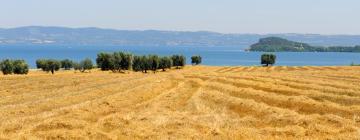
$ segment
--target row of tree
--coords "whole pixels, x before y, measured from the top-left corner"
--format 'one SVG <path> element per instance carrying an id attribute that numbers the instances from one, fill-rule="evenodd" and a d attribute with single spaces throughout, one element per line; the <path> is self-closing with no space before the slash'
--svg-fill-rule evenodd
<path id="1" fill-rule="evenodd" d="M 90 70 L 94 67 L 93 64 L 92 60 L 87 58 L 79 62 L 77 62 L 67 59 L 62 60 L 50 59 L 40 59 L 36 60 L 36 65 L 38 69 L 42 69 L 43 71 L 50 72 L 53 74 L 55 73 L 53 72 L 60 70 L 60 68 L 63 68 L 64 70 L 68 70 L 72 69 L 82 71 L 80 72 L 85 72 L 86 70 Z"/>
<path id="2" fill-rule="evenodd" d="M 29 70 L 29 67 L 27 63 L 23 60 L 16 60 L 6 59 L 0 62 L 0 70 L 2 71 L 4 75 L 13 74 L 27 74 Z"/>
<path id="3" fill-rule="evenodd" d="M 114 52 L 112 53 L 98 53 L 96 60 L 97 67 L 104 71 L 110 70 L 114 72 L 123 72 L 126 70 L 140 71 L 146 73 L 150 70 L 154 72 L 158 70 L 165 71 L 175 66 L 178 70 L 186 65 L 186 57 L 183 55 L 161 56 L 155 55 L 134 55 L 130 53 L 124 52 Z M 50 72 L 53 74 L 57 71 L 61 69 L 68 70 L 74 69 L 75 71 L 79 70 L 81 72 L 90 71 L 94 66 L 92 60 L 87 58 L 79 62 L 76 62 L 69 59 L 60 60 L 52 59 L 40 59 L 36 60 L 36 64 L 37 68 L 42 70 L 46 72 Z M 27 74 L 29 70 L 28 64 L 23 60 L 14 60 L 6 59 L 0 63 L 0 70 L 5 74 Z M 201 56 L 197 55 L 191 57 L 191 64 L 196 65 L 201 64 L 202 60 Z"/>
<path id="4" fill-rule="evenodd" d="M 139 56 L 124 52 L 115 52 L 113 53 L 99 53 L 96 60 L 97 66 L 102 69 L 101 70 L 105 71 L 110 70 L 114 72 L 122 72 L 126 70 L 143 71 L 141 72 L 147 73 L 148 70 L 151 70 L 155 72 L 159 69 L 163 70 L 164 71 L 167 69 L 171 69 L 171 67 L 175 66 L 176 68 L 180 68 L 186 65 L 186 57 L 182 55 L 163 56 L 153 55 L 143 55 Z"/>

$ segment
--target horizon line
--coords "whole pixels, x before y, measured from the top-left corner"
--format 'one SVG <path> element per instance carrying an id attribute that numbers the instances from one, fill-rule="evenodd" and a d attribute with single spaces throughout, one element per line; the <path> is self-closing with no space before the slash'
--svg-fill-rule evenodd
<path id="1" fill-rule="evenodd" d="M 1 30 L 8 30 L 22 28 L 32 28 L 30 27 L 37 28 L 58 28 L 77 29 L 91 29 L 91 28 L 95 29 L 106 30 L 125 31 L 152 31 L 171 32 L 194 32 L 192 33 L 201 32 L 214 33 L 218 34 L 229 35 L 314 35 L 333 36 L 360 36 L 360 34 L 346 34 L 342 33 L 334 34 L 312 33 L 300 33 L 290 32 L 286 32 L 280 33 L 282 32 L 276 33 L 249 33 L 251 32 L 245 33 L 227 33 L 215 31 L 203 30 L 171 30 L 151 29 L 122 29 L 105 27 L 85 26 L 80 27 L 62 26 L 56 26 L 50 25 L 52 26 L 36 25 L 29 25 L 27 26 L 5 27 L 0 27 Z"/>

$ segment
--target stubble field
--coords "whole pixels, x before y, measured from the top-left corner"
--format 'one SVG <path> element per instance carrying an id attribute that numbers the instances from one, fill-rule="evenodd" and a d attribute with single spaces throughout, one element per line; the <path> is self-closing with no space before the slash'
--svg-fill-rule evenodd
<path id="1" fill-rule="evenodd" d="M 38 71 L 32 71 L 26 76 L 0 76 L 0 139 L 285 139 L 360 139 L 360 67 L 287 67 L 283 66 L 269 67 L 227 67 L 189 66 L 181 70 L 145 74 L 129 72 L 125 74 L 96 71 L 89 73 L 75 73 L 71 71 L 62 71 L 53 75 Z"/>

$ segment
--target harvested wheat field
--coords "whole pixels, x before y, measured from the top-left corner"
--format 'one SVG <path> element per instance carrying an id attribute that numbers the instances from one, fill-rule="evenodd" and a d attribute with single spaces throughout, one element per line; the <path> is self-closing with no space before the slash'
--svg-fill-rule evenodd
<path id="1" fill-rule="evenodd" d="M 89 73 L 59 72 L 54 75 L 47 74 L 39 71 L 32 71 L 28 76 L 0 76 L 0 139 L 284 139 L 360 139 L 360 67 L 288 67 L 284 66 L 268 67 L 227 67 L 189 66 L 181 70 L 173 70 L 166 72 L 150 73 L 146 74 L 130 72 L 126 74 L 96 71 Z"/>

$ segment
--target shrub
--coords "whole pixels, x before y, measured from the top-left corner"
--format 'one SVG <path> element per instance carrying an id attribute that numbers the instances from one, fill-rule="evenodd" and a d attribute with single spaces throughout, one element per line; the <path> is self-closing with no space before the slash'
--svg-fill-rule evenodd
<path id="1" fill-rule="evenodd" d="M 166 69 L 171 69 L 171 68 L 173 64 L 172 63 L 172 59 L 168 57 L 161 57 L 159 61 L 159 67 L 158 68 L 163 70 L 164 72 L 165 70 Z"/>
<path id="2" fill-rule="evenodd" d="M 274 54 L 262 54 L 261 59 L 261 64 L 266 66 L 273 65 L 275 64 L 276 60 L 276 55 Z"/>
<path id="3" fill-rule="evenodd" d="M 191 61 L 192 65 L 198 65 L 202 63 L 202 57 L 198 55 L 197 56 L 193 56 L 191 57 Z"/>
<path id="4" fill-rule="evenodd" d="M 14 60 L 13 63 L 13 73 L 16 74 L 28 74 L 29 70 L 29 66 L 28 65 L 25 61 L 26 60 Z"/>
<path id="5" fill-rule="evenodd" d="M 66 70 L 71 70 L 69 69 L 73 68 L 73 61 L 72 61 L 68 59 L 65 59 L 61 61 L 61 68 L 64 68 Z"/>
<path id="6" fill-rule="evenodd" d="M 186 65 L 186 57 L 182 55 L 173 55 L 171 58 L 173 62 L 173 65 L 176 66 L 177 69 L 180 69 L 178 68 L 182 67 Z"/>
<path id="7" fill-rule="evenodd" d="M 9 59 L 6 59 L 0 63 L 1 64 L 0 67 L 1 67 L 1 71 L 2 71 L 4 75 L 12 74 L 14 69 L 13 62 L 13 61 Z"/>
<path id="8" fill-rule="evenodd" d="M 90 70 L 89 71 L 93 68 L 93 64 L 91 59 L 87 58 L 86 59 L 81 61 L 79 65 L 79 69 L 81 72 L 85 72 L 86 70 Z"/>
<path id="9" fill-rule="evenodd" d="M 112 54 L 106 53 L 101 53 L 97 54 L 96 62 L 98 67 L 102 69 L 101 70 L 105 71 L 110 70 L 111 66 L 111 62 Z"/>

